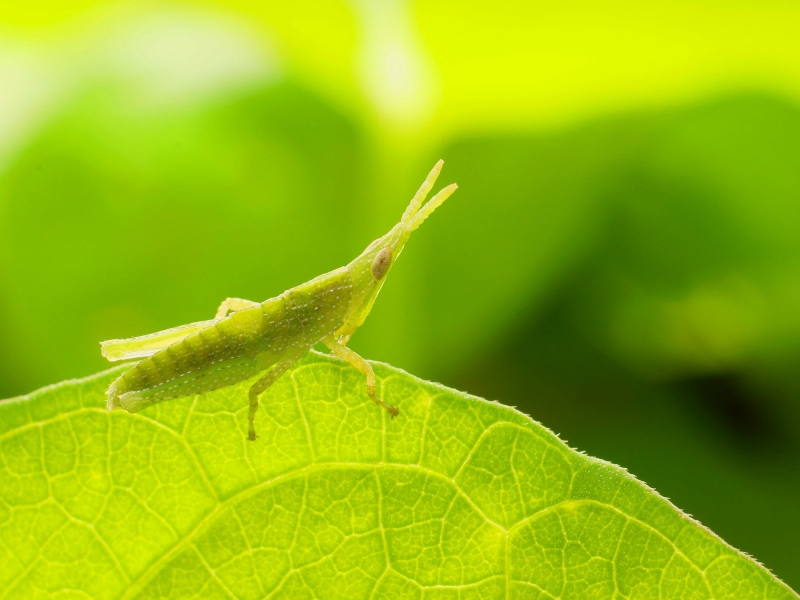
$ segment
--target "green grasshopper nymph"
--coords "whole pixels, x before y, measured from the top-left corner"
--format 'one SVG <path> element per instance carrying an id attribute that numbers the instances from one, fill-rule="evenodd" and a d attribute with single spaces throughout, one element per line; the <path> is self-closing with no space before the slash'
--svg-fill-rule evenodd
<path id="1" fill-rule="evenodd" d="M 254 422 L 259 396 L 314 345 L 321 341 L 338 357 L 345 360 L 366 376 L 367 395 L 394 418 L 399 411 L 376 396 L 375 376 L 371 365 L 346 345 L 357 328 L 363 324 L 391 268 L 412 232 L 458 188 L 455 184 L 445 187 L 427 203 L 423 205 L 443 165 L 441 159 L 434 167 L 412 200 L 399 222 L 387 234 L 371 243 L 362 254 L 346 266 L 327 273 L 261 303 L 231 297 L 222 302 L 214 319 L 190 324 L 139 337 L 101 342 L 102 354 L 111 361 L 144 358 L 113 382 L 108 389 L 107 409 L 122 409 L 134 413 L 158 402 L 203 393 L 235 384 L 267 371 L 249 390 L 249 440 L 256 440 Z"/>

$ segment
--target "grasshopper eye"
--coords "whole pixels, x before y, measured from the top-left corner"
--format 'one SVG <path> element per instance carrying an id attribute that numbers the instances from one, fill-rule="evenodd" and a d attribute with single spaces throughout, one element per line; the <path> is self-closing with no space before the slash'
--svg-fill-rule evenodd
<path id="1" fill-rule="evenodd" d="M 371 270 L 374 278 L 379 281 L 385 276 L 388 271 L 392 261 L 392 253 L 390 248 L 383 248 L 376 256 L 372 264 Z"/>

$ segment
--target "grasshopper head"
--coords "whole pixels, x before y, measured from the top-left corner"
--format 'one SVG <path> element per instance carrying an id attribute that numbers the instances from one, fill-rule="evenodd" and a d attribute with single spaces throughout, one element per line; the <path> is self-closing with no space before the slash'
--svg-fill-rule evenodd
<path id="1" fill-rule="evenodd" d="M 452 184 L 444 188 L 427 203 L 425 201 L 443 166 L 441 159 L 433 168 L 405 211 L 400 222 L 391 229 L 387 234 L 371 243 L 361 255 L 349 264 L 347 268 L 353 280 L 353 294 L 348 317 L 345 324 L 339 332 L 340 336 L 348 337 L 362 324 L 369 312 L 391 268 L 401 252 L 411 233 L 457 189 L 457 184 Z"/>

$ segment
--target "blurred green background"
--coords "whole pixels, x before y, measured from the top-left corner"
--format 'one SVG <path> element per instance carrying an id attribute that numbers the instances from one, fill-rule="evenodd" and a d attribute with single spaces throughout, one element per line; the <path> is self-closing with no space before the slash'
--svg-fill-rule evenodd
<path id="1" fill-rule="evenodd" d="M 0 398 L 105 369 L 97 342 L 210 318 L 221 300 L 231 295 L 260 301 L 345 263 L 392 226 L 437 158 L 447 161 L 440 183 L 459 182 L 459 192 L 414 235 L 369 319 L 350 344 L 365 356 L 518 408 L 563 436 L 573 447 L 624 466 L 737 547 L 753 555 L 797 590 L 800 582 L 800 6 L 788 1 L 568 2 L 390 0 L 156 3 L 28 0 L 0 6 Z"/>

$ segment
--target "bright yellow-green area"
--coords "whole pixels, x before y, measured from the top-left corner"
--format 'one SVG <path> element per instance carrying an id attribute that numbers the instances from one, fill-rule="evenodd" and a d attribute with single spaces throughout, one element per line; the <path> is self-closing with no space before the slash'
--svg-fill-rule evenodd
<path id="1" fill-rule="evenodd" d="M 0 404 L 0 584 L 3 599 L 39 597 L 65 590 L 90 598 L 537 598 L 618 598 L 777 600 L 798 597 L 753 560 L 737 552 L 621 468 L 571 450 L 550 431 L 515 410 L 430 383 L 384 365 L 376 364 L 382 396 L 402 411 L 393 421 L 363 394 L 363 377 L 353 369 L 324 355 L 311 353 L 266 392 L 258 418 L 259 440 L 246 442 L 246 384 L 158 405 L 136 415 L 104 411 L 104 390 L 120 369 L 50 387 Z"/>
<path id="2" fill-rule="evenodd" d="M 396 29 L 377 22 L 367 0 L 355 2 L 312 0 L 288 3 L 267 3 L 242 0 L 160 4 L 180 10 L 210 11 L 244 20 L 267 35 L 287 67 L 310 84 L 353 109 L 369 111 L 369 99 L 365 99 L 360 53 L 376 48 L 369 44 L 371 28 L 388 39 L 402 39 L 420 47 L 423 62 L 432 66 L 436 100 L 425 121 L 434 135 L 489 127 L 552 126 L 594 115 L 634 108 L 661 106 L 741 89 L 758 89 L 800 99 L 800 46 L 795 42 L 800 28 L 800 6 L 787 0 L 757 2 L 712 0 L 668 2 L 652 2 L 583 0 L 569 3 L 521 2 L 514 0 L 496 2 L 419 0 L 413 3 L 393 0 L 385 5 L 399 6 L 416 31 L 410 37 L 396 34 Z M 8 4 L 0 14 L 0 23 L 17 35 L 57 35 L 120 10 L 135 12 L 155 8 L 154 4 L 138 2 L 38 1 Z M 381 60 L 373 55 L 362 59 L 367 62 Z"/>
<path id="3" fill-rule="evenodd" d="M 786 1 L 755 2 L 704 0 L 693 2 L 586 1 L 559 3 L 500 1 L 488 2 L 433 1 L 415 3 L 422 30 L 441 71 L 445 96 L 441 114 L 452 121 L 454 127 L 496 125 L 517 128 L 521 119 L 533 125 L 550 125 L 593 114 L 647 106 L 659 106 L 742 88 L 770 90 L 800 98 L 800 48 L 796 42 L 800 24 L 800 6 Z"/>

